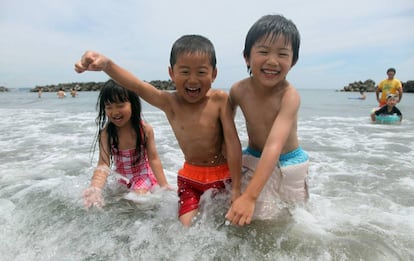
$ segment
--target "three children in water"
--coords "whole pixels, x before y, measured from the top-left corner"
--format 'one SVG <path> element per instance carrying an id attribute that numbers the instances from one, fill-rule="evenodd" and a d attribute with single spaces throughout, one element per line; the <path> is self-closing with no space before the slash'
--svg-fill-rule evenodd
<path id="1" fill-rule="evenodd" d="M 223 191 L 231 179 L 231 196 L 232 204 L 225 218 L 230 222 L 242 226 L 250 223 L 252 219 L 267 219 L 280 210 L 277 204 L 280 200 L 288 203 L 303 202 L 308 199 L 307 179 L 309 162 L 308 156 L 299 144 L 297 133 L 297 122 L 300 103 L 300 97 L 297 91 L 286 79 L 287 74 L 296 63 L 299 57 L 300 35 L 294 23 L 281 15 L 268 15 L 259 19 L 250 29 L 247 35 L 243 54 L 249 74 L 247 78 L 235 83 L 228 94 L 210 87 L 217 75 L 216 60 L 214 46 L 207 38 L 199 35 L 185 35 L 176 41 L 171 49 L 169 74 L 176 86 L 176 91 L 170 92 L 160 91 L 150 84 L 139 79 L 108 58 L 96 52 L 86 52 L 75 66 L 75 70 L 80 73 L 86 71 L 104 71 L 121 86 L 136 94 L 165 113 L 170 123 L 185 158 L 184 166 L 178 173 L 179 218 L 183 225 L 190 226 L 198 211 L 200 197 L 208 188 Z M 109 123 L 104 123 L 99 144 L 103 153 L 94 174 L 91 189 L 85 193 L 85 201 L 88 206 L 95 204 L 88 193 L 98 196 L 109 171 L 110 158 L 121 150 L 135 148 L 135 151 L 145 151 L 144 142 L 147 135 L 145 124 L 134 129 L 135 136 L 129 139 L 129 143 L 122 144 L 119 134 L 109 135 Z M 247 148 L 242 152 L 233 117 L 237 106 L 240 106 L 245 118 L 249 139 Z M 116 113 L 108 115 L 109 121 L 114 121 L 113 128 L 121 133 L 120 127 L 127 119 L 127 114 Z M 107 115 L 111 106 L 126 102 L 132 104 L 130 98 L 118 98 L 112 100 L 104 99 L 104 105 Z M 161 186 L 168 186 L 164 174 L 160 172 L 155 178 Z M 151 186 L 147 186 L 142 190 L 149 191 Z M 114 140 L 119 142 L 114 147 Z M 148 178 L 150 184 L 154 179 Z M 140 154 L 139 161 L 144 157 Z M 98 200 L 96 205 L 102 205 Z"/>

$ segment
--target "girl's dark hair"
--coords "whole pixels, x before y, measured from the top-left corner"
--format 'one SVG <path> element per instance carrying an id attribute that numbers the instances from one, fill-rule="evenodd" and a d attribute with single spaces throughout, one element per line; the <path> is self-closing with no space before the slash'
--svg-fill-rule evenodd
<path id="1" fill-rule="evenodd" d="M 280 15 L 267 15 L 262 17 L 257 21 L 253 25 L 248 32 L 245 41 L 245 45 L 243 53 L 244 57 L 248 59 L 250 58 L 251 51 L 252 47 L 256 42 L 264 37 L 271 37 L 270 40 L 276 39 L 280 36 L 283 36 L 285 39 L 285 44 L 290 43 L 292 48 L 293 55 L 292 60 L 292 66 L 295 65 L 299 57 L 300 39 L 300 35 L 298 30 L 295 24 L 291 21 Z M 251 73 L 250 67 L 247 65 L 248 72 Z"/>
<path id="2" fill-rule="evenodd" d="M 119 140 L 117 132 L 117 127 L 111 122 L 108 119 L 105 112 L 105 105 L 112 103 L 130 102 L 131 106 L 131 124 L 136 134 L 136 139 L 135 152 L 137 156 L 137 161 L 139 161 L 139 157 L 141 154 L 141 145 L 145 144 L 146 140 L 145 134 L 142 123 L 141 114 L 141 103 L 137 94 L 124 88 L 111 79 L 104 83 L 104 85 L 99 94 L 96 106 L 98 113 L 98 115 L 95 120 L 98 128 L 97 133 L 92 147 L 94 151 L 97 144 L 101 144 L 101 135 L 105 128 L 108 135 L 107 143 L 109 150 L 104 152 L 109 156 L 111 162 L 106 163 L 110 166 L 113 161 L 113 157 L 111 148 L 114 147 L 116 152 L 118 149 Z"/>
<path id="3" fill-rule="evenodd" d="M 170 55 L 170 66 L 172 67 L 176 64 L 178 56 L 184 54 L 189 54 L 198 53 L 207 54 L 210 58 L 210 64 L 215 70 L 216 66 L 216 57 L 214 45 L 212 43 L 209 39 L 203 36 L 199 35 L 184 35 L 175 41 L 172 47 Z"/>

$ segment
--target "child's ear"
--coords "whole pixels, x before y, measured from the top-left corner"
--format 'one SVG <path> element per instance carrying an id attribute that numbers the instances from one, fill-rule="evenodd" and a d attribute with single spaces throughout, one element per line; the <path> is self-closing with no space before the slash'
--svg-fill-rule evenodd
<path id="1" fill-rule="evenodd" d="M 168 72 L 170 77 L 173 82 L 174 82 L 174 75 L 173 70 L 171 66 L 168 67 Z"/>
<path id="2" fill-rule="evenodd" d="M 218 71 L 217 68 L 215 68 L 212 73 L 212 81 L 214 81 L 217 76 Z"/>
<path id="3" fill-rule="evenodd" d="M 249 62 L 249 58 L 244 55 L 244 59 L 247 66 L 248 67 L 250 67 Z"/>

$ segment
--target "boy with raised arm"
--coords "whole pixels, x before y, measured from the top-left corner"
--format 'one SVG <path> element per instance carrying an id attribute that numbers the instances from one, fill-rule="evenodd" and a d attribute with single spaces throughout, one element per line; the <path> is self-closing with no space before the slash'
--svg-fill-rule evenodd
<path id="1" fill-rule="evenodd" d="M 277 216 L 280 208 L 278 202 L 286 203 L 306 201 L 308 197 L 308 190 L 306 180 L 308 173 L 308 156 L 299 145 L 297 133 L 297 122 L 300 103 L 300 97 L 297 91 L 286 79 L 288 73 L 298 60 L 300 41 L 300 35 L 294 23 L 279 15 L 267 15 L 258 20 L 250 29 L 246 37 L 244 51 L 244 57 L 250 77 L 237 82 L 231 87 L 230 94 L 231 103 L 235 107 L 240 106 L 244 116 L 249 139 L 247 148 L 243 151 L 242 168 L 242 195 L 235 200 L 225 217 L 234 224 L 241 225 L 249 224 L 252 219 L 271 219 Z"/>
<path id="2" fill-rule="evenodd" d="M 228 96 L 224 91 L 212 89 L 211 85 L 217 75 L 216 60 L 214 46 L 207 38 L 197 35 L 184 35 L 173 44 L 170 57 L 169 75 L 176 86 L 176 91 L 172 92 L 159 90 L 150 84 L 139 79 L 104 56 L 95 52 L 86 52 L 75 66 L 75 70 L 80 73 L 86 71 L 103 71 L 122 86 L 135 92 L 147 102 L 164 111 L 177 139 L 185 158 L 185 162 L 183 168 L 179 170 L 177 180 L 179 200 L 179 218 L 183 225 L 190 226 L 193 218 L 198 212 L 200 196 L 208 189 L 215 188 L 222 190 L 231 177 L 232 185 L 232 200 L 239 196 L 240 192 L 241 146 L 233 119 L 233 115 Z M 223 145 L 227 154 L 223 153 Z"/>

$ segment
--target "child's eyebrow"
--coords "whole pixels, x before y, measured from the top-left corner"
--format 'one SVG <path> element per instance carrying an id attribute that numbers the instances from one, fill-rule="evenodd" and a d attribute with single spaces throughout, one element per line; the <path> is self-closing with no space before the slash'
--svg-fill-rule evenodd
<path id="1" fill-rule="evenodd" d="M 257 48 L 271 48 L 270 45 L 262 44 L 258 45 L 257 44 Z M 289 46 L 285 46 L 283 47 L 278 48 L 280 47 L 276 48 L 278 49 L 281 50 L 291 51 L 291 48 Z"/>

